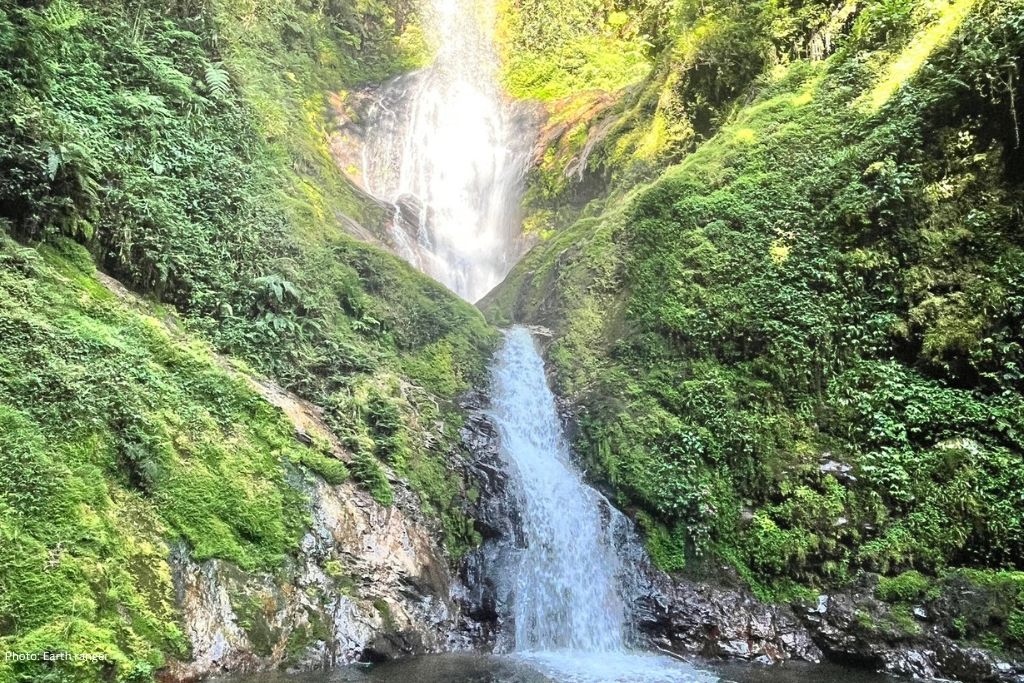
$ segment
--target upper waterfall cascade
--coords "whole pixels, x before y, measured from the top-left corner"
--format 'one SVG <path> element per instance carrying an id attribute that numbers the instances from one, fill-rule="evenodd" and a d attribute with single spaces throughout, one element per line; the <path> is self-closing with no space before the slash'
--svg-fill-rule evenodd
<path id="1" fill-rule="evenodd" d="M 493 43 L 494 7 L 469 0 L 432 0 L 425 9 L 427 26 L 438 41 L 436 58 L 431 66 L 386 83 L 369 109 L 362 172 L 368 192 L 395 205 L 390 235 L 401 256 L 469 301 L 476 301 L 501 281 L 523 250 L 519 206 L 536 130 L 531 116 L 519 105 L 502 96 L 498 83 L 498 62 Z"/>

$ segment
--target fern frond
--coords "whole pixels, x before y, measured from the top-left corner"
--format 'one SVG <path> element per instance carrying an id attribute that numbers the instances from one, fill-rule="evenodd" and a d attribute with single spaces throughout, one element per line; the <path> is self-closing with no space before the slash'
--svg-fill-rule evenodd
<path id="1" fill-rule="evenodd" d="M 230 78 L 228 72 L 220 64 L 211 64 L 205 71 L 205 80 L 207 88 L 211 95 L 218 97 L 223 97 L 227 96 L 230 90 Z"/>

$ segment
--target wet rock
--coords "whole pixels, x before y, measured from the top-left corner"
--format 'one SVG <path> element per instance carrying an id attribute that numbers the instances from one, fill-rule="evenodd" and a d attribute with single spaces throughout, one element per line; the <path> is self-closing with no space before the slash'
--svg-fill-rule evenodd
<path id="1" fill-rule="evenodd" d="M 974 683 L 994 681 L 1016 682 L 1021 680 L 1014 665 L 999 661 L 985 650 L 956 642 L 943 633 L 943 629 L 933 624 L 936 616 L 923 606 L 912 608 L 907 615 L 918 619 L 910 624 L 894 610 L 909 608 L 889 605 L 874 598 L 874 578 L 867 576 L 855 586 L 826 595 L 796 611 L 814 640 L 827 657 L 896 675 L 925 679 L 949 679 Z"/>
<path id="2" fill-rule="evenodd" d="M 352 483 L 333 487 L 316 478 L 303 484 L 310 499 L 311 527 L 301 542 L 297 557 L 276 575 L 253 574 L 221 560 L 194 562 L 182 546 L 175 549 L 170 558 L 184 628 L 192 647 L 192 661 L 172 662 L 163 675 L 163 681 L 187 681 L 217 673 L 251 672 L 276 668 L 307 670 L 362 661 L 438 651 L 448 646 L 448 634 L 457 627 L 458 611 L 449 594 L 452 581 L 446 562 L 431 530 L 399 506 L 384 508 Z"/>
<path id="3" fill-rule="evenodd" d="M 653 580 L 650 594 L 643 599 L 640 629 L 661 647 L 674 652 L 698 653 L 707 657 L 718 657 L 767 662 L 775 662 L 792 659 L 814 662 L 821 661 L 821 652 L 812 640 L 807 630 L 788 607 L 767 605 L 759 601 L 744 589 L 702 584 L 656 576 Z"/>
<path id="4" fill-rule="evenodd" d="M 878 654 L 881 669 L 891 674 L 921 679 L 932 679 L 940 677 L 940 672 L 935 663 L 935 652 L 928 650 L 898 649 L 892 650 L 880 650 Z"/>
<path id="5" fill-rule="evenodd" d="M 500 585 L 499 569 L 524 541 L 517 497 L 500 457 L 498 432 L 487 412 L 490 406 L 489 398 L 482 390 L 463 395 L 460 405 L 467 415 L 461 434 L 461 440 L 470 456 L 461 467 L 468 487 L 477 491 L 476 498 L 466 511 L 483 540 L 481 546 L 470 552 L 461 564 L 458 581 L 453 588 L 453 595 L 462 615 L 458 631 L 452 638 L 460 648 L 487 651 L 495 649 L 502 627 L 500 604 L 508 598 L 508 587 Z"/>
<path id="6" fill-rule="evenodd" d="M 851 465 L 831 459 L 830 454 L 827 453 L 823 455 L 819 470 L 822 475 L 831 475 L 840 483 L 846 485 L 855 483 L 857 480 L 855 476 L 851 474 L 853 469 Z"/>

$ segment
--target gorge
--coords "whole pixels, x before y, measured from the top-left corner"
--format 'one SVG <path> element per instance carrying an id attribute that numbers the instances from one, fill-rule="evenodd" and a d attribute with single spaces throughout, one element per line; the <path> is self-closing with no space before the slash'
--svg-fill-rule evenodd
<path id="1" fill-rule="evenodd" d="M 1024 148 L 1021 143 L 1024 2 L 1016 0 L 35 0 L 0 4 L 0 683 L 433 681 L 882 683 L 894 677 L 1008 683 L 1024 682 Z"/>

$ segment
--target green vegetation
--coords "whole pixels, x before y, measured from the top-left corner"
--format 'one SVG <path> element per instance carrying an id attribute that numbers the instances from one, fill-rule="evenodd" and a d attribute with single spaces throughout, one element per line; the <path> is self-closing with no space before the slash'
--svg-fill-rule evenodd
<path id="1" fill-rule="evenodd" d="M 929 579 L 916 570 L 910 570 L 893 577 L 882 577 L 876 590 L 876 594 L 879 598 L 888 602 L 911 601 L 923 597 L 930 585 Z"/>
<path id="2" fill-rule="evenodd" d="M 586 90 L 614 91 L 641 80 L 651 68 L 646 57 L 647 37 L 630 12 L 609 8 L 609 4 L 592 0 L 507 0 L 500 14 L 498 35 L 503 59 L 503 82 L 510 94 L 522 99 L 555 100 Z M 639 10 L 655 13 L 658 3 L 652 2 Z"/>
<path id="3" fill-rule="evenodd" d="M 80 246 L 65 241 L 36 250 L 23 247 L 0 235 L 0 447 L 5 475 L 0 482 L 0 640 L 5 651 L 106 653 L 110 662 L 58 668 L 63 680 L 94 681 L 109 673 L 117 680 L 142 680 L 164 663 L 164 655 L 182 656 L 189 647 L 179 629 L 167 556 L 167 541 L 183 540 L 197 559 L 221 557 L 248 569 L 272 569 L 296 546 L 306 518 L 302 497 L 285 482 L 285 463 L 305 458 L 292 436 L 291 425 L 242 381 L 220 368 L 207 345 L 173 338 L 160 320 L 129 309 L 94 279 L 91 260 Z M 41 662 L 17 668 L 19 680 L 43 680 L 56 672 Z"/>
<path id="4" fill-rule="evenodd" d="M 869 571 L 882 574 L 875 595 L 892 607 L 886 627 L 917 630 L 912 608 L 925 603 L 951 635 L 991 647 L 1024 648 L 1024 235 L 1024 145 L 1021 141 L 1024 4 L 1019 0 L 614 0 L 510 0 L 501 7 L 498 35 L 509 92 L 547 106 L 551 144 L 528 182 L 526 228 L 542 240 L 486 304 L 493 320 L 540 322 L 558 331 L 549 352 L 560 390 L 580 405 L 579 452 L 639 521 L 656 564 L 669 571 L 698 573 L 724 559 L 762 598 L 796 600 Z M 373 234 L 387 217 L 336 169 L 328 147 L 331 97 L 422 63 L 427 50 L 411 3 L 292 0 L 133 1 L 39 0 L 0 7 L 0 515 L 0 645 L 6 650 L 104 653 L 105 661 L 0 663 L 1 681 L 144 681 L 189 649 L 178 622 L 168 561 L 169 544 L 271 575 L 287 565 L 309 520 L 297 481 L 313 472 L 334 485 L 353 478 L 384 506 L 394 504 L 399 478 L 410 484 L 454 560 L 480 540 L 462 505 L 477 495 L 448 471 L 462 419 L 454 398 L 481 379 L 496 336 L 479 313 L 397 259 L 344 233 L 352 221 Z M 316 404 L 350 458 L 337 460 L 325 444 L 299 445 L 288 422 L 241 378 L 258 372 Z M 276 642 L 260 601 L 236 595 L 241 619 L 264 651 Z M 147 298 L 144 305 L 113 295 L 93 264 Z M 287 645 L 296 655 L 325 628 L 313 618 Z M 353 579 L 336 560 L 327 571 L 354 591 Z M 375 605 L 390 627 L 390 607 Z"/>
<path id="5" fill-rule="evenodd" d="M 998 571 L 961 568 L 942 572 L 937 577 L 928 577 L 912 569 L 894 577 L 882 577 L 876 589 L 876 596 L 892 605 L 889 614 L 894 626 L 901 631 L 913 633 L 920 629 L 909 610 L 922 608 L 925 614 L 951 637 L 967 640 L 983 647 L 1000 651 L 1017 650 L 1024 646 L 1024 634 L 1021 630 L 1021 623 L 1024 616 L 1024 573 L 1017 571 Z"/>
<path id="6" fill-rule="evenodd" d="M 563 14 L 548 2 L 520 0 L 509 4 L 501 35 L 506 54 L 505 84 L 520 97 L 546 100 L 551 117 L 548 126 L 557 140 L 528 179 L 526 229 L 546 237 L 557 227 L 600 213 L 594 206 L 612 206 L 639 183 L 648 181 L 713 135 L 752 98 L 758 79 L 801 61 L 821 59 L 852 32 L 864 40 L 896 47 L 908 39 L 908 28 L 928 20 L 932 12 L 931 3 L 888 2 L 838 4 L 821 1 L 750 2 L 742 0 L 672 0 L 665 2 L 622 0 L 611 5 L 575 0 Z M 858 27 L 850 26 L 857 11 L 861 12 Z"/>
<path id="7" fill-rule="evenodd" d="M 1024 6 L 1019 0 L 869 2 L 836 9 L 814 3 L 740 2 L 676 3 L 677 19 L 648 79 L 568 135 L 579 141 L 601 130 L 581 183 L 548 168 L 544 201 L 546 241 L 532 251 L 484 305 L 493 321 L 521 320 L 546 325 L 558 331 L 549 353 L 559 390 L 581 406 L 578 450 L 647 529 L 653 556 L 668 570 L 684 564 L 664 550 L 669 530 L 685 530 L 688 556 L 712 553 L 726 559 L 765 598 L 780 599 L 800 592 L 798 586 L 835 587 L 865 570 L 887 574 L 879 590 L 886 599 L 905 599 L 928 579 L 958 567 L 1020 569 L 1024 550 L 1024 357 L 1024 240 L 1020 232 L 1024 169 L 1020 120 Z M 570 165 L 578 149 L 561 139 L 552 148 Z"/>
<path id="8" fill-rule="evenodd" d="M 249 570 L 275 572 L 286 563 L 307 523 L 304 496 L 288 483 L 298 467 L 316 472 L 332 484 L 355 478 L 385 505 L 394 499 L 390 476 L 408 479 L 455 557 L 479 540 L 462 510 L 463 484 L 446 469 L 462 420 L 453 399 L 482 376 L 495 335 L 477 311 L 396 259 L 343 233 L 347 220 L 375 231 L 385 217 L 336 170 L 328 149 L 328 95 L 408 68 L 424 59 L 412 6 L 406 3 L 285 2 L 115 2 L 49 0 L 0 7 L 0 467 L 0 643 L 5 651 L 106 652 L 108 662 L 0 664 L 0 681 L 150 680 L 168 658 L 187 656 L 188 645 L 179 629 L 167 559 L 169 541 L 184 543 L 194 559 L 221 558 Z M 321 445 L 299 446 L 287 421 L 214 356 L 214 350 L 324 407 L 324 418 L 353 456 L 347 466 Z M 123 304 L 97 280 L 92 262 L 151 300 L 141 308 Z"/>

